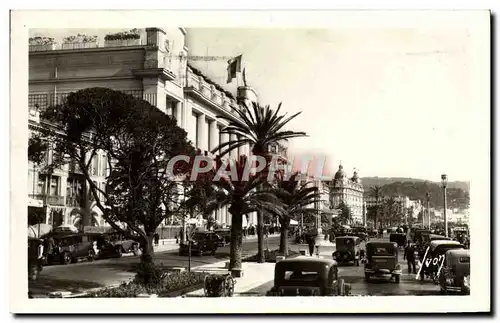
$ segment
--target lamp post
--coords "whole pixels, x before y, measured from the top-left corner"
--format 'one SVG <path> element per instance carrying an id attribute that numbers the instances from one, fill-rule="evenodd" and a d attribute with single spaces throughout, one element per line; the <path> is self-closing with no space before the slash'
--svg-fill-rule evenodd
<path id="1" fill-rule="evenodd" d="M 443 190 L 443 196 L 444 208 L 443 212 L 444 216 L 444 224 L 445 236 L 448 237 L 448 233 L 447 216 L 446 212 L 447 210 L 447 197 L 446 199 L 447 185 L 448 179 L 446 174 L 442 174 L 441 177 L 442 186 Z"/>
<path id="2" fill-rule="evenodd" d="M 430 231 L 431 225 L 431 221 L 430 204 L 430 193 L 428 192 L 426 192 L 426 206 L 428 218 L 428 227 Z"/>

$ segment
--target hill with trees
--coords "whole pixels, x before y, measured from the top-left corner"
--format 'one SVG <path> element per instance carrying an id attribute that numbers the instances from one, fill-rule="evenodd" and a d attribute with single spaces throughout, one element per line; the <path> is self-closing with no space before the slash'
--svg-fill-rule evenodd
<path id="1" fill-rule="evenodd" d="M 365 191 L 367 191 L 367 187 L 379 186 L 383 186 L 389 184 L 397 182 L 404 182 L 425 183 L 425 182 L 434 183 L 440 185 L 440 182 L 429 181 L 422 179 L 409 178 L 397 177 L 364 177 L 360 179 L 365 188 Z M 470 182 L 464 181 L 450 181 L 448 184 L 448 188 L 459 188 L 465 191 L 470 191 Z"/>
<path id="2" fill-rule="evenodd" d="M 426 193 L 430 192 L 430 207 L 441 208 L 443 207 L 443 191 L 440 183 L 433 182 L 415 179 L 404 179 L 403 181 L 395 179 L 393 179 L 391 183 L 388 178 L 382 178 L 382 180 L 368 180 L 362 179 L 366 196 L 371 195 L 371 188 L 377 185 L 382 187 L 381 194 L 384 196 L 392 197 L 399 196 L 407 196 L 412 200 L 420 200 L 424 202 L 426 201 Z M 453 208 L 464 209 L 469 207 L 470 201 L 469 191 L 467 182 L 454 182 L 449 184 L 447 191 L 447 198 L 448 208 L 453 209 Z"/>

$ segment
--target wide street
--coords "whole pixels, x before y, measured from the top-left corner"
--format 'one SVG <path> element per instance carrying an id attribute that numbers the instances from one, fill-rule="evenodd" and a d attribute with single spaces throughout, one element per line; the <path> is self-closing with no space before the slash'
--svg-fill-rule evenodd
<path id="1" fill-rule="evenodd" d="M 137 256 L 130 256 L 126 257 L 98 260 L 91 262 L 81 262 L 76 264 L 45 266 L 36 282 L 30 282 L 29 288 L 34 295 L 41 295 L 56 291 L 68 291 L 76 293 L 95 288 L 118 284 L 134 277 L 135 273 L 135 267 L 139 260 Z M 357 266 L 345 266 L 339 267 L 339 277 L 352 285 L 352 295 L 378 295 L 382 296 L 395 295 L 439 295 L 439 287 L 428 281 L 422 284 L 415 279 L 415 275 L 408 275 L 407 267 L 402 258 L 402 252 L 400 252 L 399 261 L 403 269 L 403 273 L 400 284 L 383 280 L 367 282 L 364 279 L 363 265 Z M 155 262 L 165 267 L 187 267 L 189 260 L 187 256 L 179 256 L 176 250 L 155 253 Z M 218 262 L 229 258 L 229 245 L 218 250 L 215 256 L 192 257 L 191 268 Z M 243 295 L 252 296 L 264 295 L 271 288 L 273 283 L 273 276 L 262 278 L 262 284 L 248 291 Z M 254 238 L 244 242 L 244 255 L 254 254 L 257 249 L 257 242 Z M 320 247 L 320 256 L 327 258 L 331 257 L 335 247 Z M 268 246 L 270 250 L 278 248 L 279 240 L 278 236 L 268 238 Z M 295 251 L 307 250 L 307 246 L 291 244 L 290 248 Z M 360 248 L 365 248 L 363 243 Z"/>

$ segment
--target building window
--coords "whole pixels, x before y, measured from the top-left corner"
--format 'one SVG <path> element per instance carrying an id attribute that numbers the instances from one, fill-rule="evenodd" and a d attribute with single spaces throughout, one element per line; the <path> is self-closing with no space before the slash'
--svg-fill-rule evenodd
<path id="1" fill-rule="evenodd" d="M 38 194 L 45 194 L 45 192 L 46 176 L 41 174 L 38 175 L 37 193 Z"/>
<path id="2" fill-rule="evenodd" d="M 50 182 L 50 191 L 49 191 L 51 196 L 55 196 L 59 195 L 59 177 L 55 176 L 52 176 Z"/>
<path id="3" fill-rule="evenodd" d="M 107 175 L 107 157 L 106 155 L 102 155 L 101 158 L 101 176 L 106 177 Z"/>
<path id="4" fill-rule="evenodd" d="M 92 157 L 91 170 L 91 174 L 95 176 L 99 175 L 98 174 L 98 155 L 96 154 Z"/>

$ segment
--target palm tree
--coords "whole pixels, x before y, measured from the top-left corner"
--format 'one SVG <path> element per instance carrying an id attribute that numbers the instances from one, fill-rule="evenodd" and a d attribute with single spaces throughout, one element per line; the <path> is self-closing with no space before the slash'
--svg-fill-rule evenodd
<path id="1" fill-rule="evenodd" d="M 275 188 L 276 196 L 284 203 L 284 210 L 279 217 L 281 227 L 280 234 L 280 243 L 279 252 L 287 256 L 288 254 L 288 235 L 291 219 L 295 219 L 300 218 L 301 214 L 306 215 L 310 214 L 315 215 L 317 211 L 314 207 L 312 208 L 307 207 L 318 201 L 321 197 L 317 187 L 309 186 L 309 182 L 302 183 L 301 185 L 298 179 L 299 173 L 292 174 L 288 180 L 284 180 L 283 173 L 279 172 L 277 178 L 277 183 Z"/>
<path id="2" fill-rule="evenodd" d="M 211 182 L 215 189 L 215 193 L 212 198 L 207 204 L 207 210 L 215 210 L 221 207 L 228 205 L 231 216 L 231 229 L 230 260 L 229 269 L 234 276 L 239 277 L 241 272 L 242 254 L 242 228 L 243 216 L 261 209 L 274 214 L 283 214 L 283 204 L 271 191 L 256 190 L 266 178 L 259 174 L 249 177 L 247 181 L 240 180 L 245 169 L 247 161 L 247 156 L 240 156 L 233 166 L 237 169 L 238 178 L 228 177 L 223 177 L 219 180 Z"/>
<path id="3" fill-rule="evenodd" d="M 376 199 L 376 208 L 374 221 L 374 225 L 375 229 L 377 225 L 377 220 L 381 219 L 380 218 L 380 208 L 381 210 L 380 200 L 382 197 L 382 187 L 377 185 L 376 185 L 370 188 L 370 195 Z"/>
<path id="4" fill-rule="evenodd" d="M 280 114 L 281 102 L 276 110 L 274 110 L 268 106 L 263 107 L 256 103 L 252 103 L 251 108 L 245 103 L 240 103 L 240 109 L 234 110 L 240 121 L 235 121 L 229 118 L 223 117 L 219 117 L 229 121 L 229 125 L 220 131 L 221 133 L 239 135 L 239 139 L 229 141 L 221 144 L 212 151 L 214 153 L 219 152 L 220 155 L 224 155 L 235 149 L 242 147 L 248 144 L 251 148 L 251 153 L 255 155 L 266 157 L 267 161 L 271 157 L 268 152 L 268 147 L 273 144 L 293 138 L 306 136 L 306 132 L 296 132 L 282 129 L 292 120 L 302 112 L 299 112 L 288 117 L 284 114 Z M 265 262 L 264 253 L 263 224 L 264 225 L 263 212 L 257 209 L 258 260 L 261 263 Z M 264 189 L 262 184 L 258 189 Z M 267 167 L 263 172 L 267 172 Z"/>

